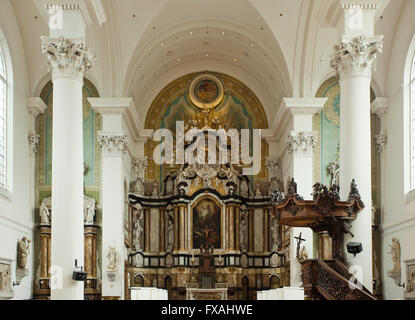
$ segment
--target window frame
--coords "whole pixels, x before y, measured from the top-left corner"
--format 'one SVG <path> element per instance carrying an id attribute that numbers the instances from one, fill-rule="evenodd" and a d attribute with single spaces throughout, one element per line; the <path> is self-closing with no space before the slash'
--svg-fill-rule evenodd
<path id="1" fill-rule="evenodd" d="M 409 123 L 410 135 L 410 176 L 410 191 L 415 190 L 415 52 L 412 53 L 412 59 L 410 64 L 409 77 L 409 112 L 410 118 L 409 116 L 410 125 Z"/>
<path id="2" fill-rule="evenodd" d="M 12 62 L 7 40 L 0 28 L 0 49 L 2 53 L 3 60 L 5 71 L 6 96 L 5 111 L 5 149 L 5 185 L 0 187 L 0 198 L 10 201 L 12 200 L 13 180 L 13 102 L 14 98 L 13 73 L 13 69 Z"/>
<path id="3" fill-rule="evenodd" d="M 7 139 L 8 135 L 7 133 L 8 127 L 8 120 L 7 122 L 8 116 L 8 75 L 6 61 L 4 53 L 3 47 L 0 42 L 0 62 L 4 70 L 4 73 L 0 73 L 0 87 L 2 90 L 4 85 L 5 96 L 4 97 L 4 124 L 5 128 L 4 143 L 4 172 L 1 173 L 4 175 L 4 181 L 0 181 L 0 189 L 8 190 L 8 179 L 7 175 L 8 165 L 7 161 L 8 157 L 8 149 L 7 151 L 8 143 Z"/>

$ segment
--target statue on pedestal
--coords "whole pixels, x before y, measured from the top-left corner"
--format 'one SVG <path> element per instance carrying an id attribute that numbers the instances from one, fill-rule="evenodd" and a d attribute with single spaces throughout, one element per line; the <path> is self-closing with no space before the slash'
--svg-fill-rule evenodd
<path id="1" fill-rule="evenodd" d="M 248 249 L 248 212 L 245 205 L 244 204 L 241 208 L 241 212 L 240 229 L 240 250 L 243 251 L 247 251 Z"/>
<path id="2" fill-rule="evenodd" d="M 401 270 L 401 252 L 399 240 L 397 238 L 393 238 L 392 240 L 392 244 L 390 246 L 389 244 L 390 250 L 390 252 L 387 252 L 392 255 L 392 259 L 394 267 L 393 266 L 393 270 L 390 271 L 393 272 L 400 272 Z"/>
<path id="3" fill-rule="evenodd" d="M 30 242 L 32 242 L 25 237 L 23 237 L 19 242 L 18 240 L 17 263 L 17 268 L 20 269 L 26 270 L 27 262 L 28 257 L 30 253 L 29 248 L 30 250 Z"/>
<path id="4" fill-rule="evenodd" d="M 43 201 L 40 207 L 40 211 L 39 213 L 41 222 L 39 223 L 42 225 L 50 225 L 50 214 L 49 210 L 44 202 Z"/>
<path id="5" fill-rule="evenodd" d="M 95 209 L 95 199 L 89 198 L 85 196 L 84 199 L 84 217 L 85 225 L 94 225 Z"/>
<path id="6" fill-rule="evenodd" d="M 140 206 L 137 211 L 137 216 L 136 221 L 134 225 L 133 236 L 133 244 L 136 251 L 138 251 L 142 250 L 141 241 L 141 235 L 144 229 L 143 228 L 143 217 L 144 215 L 142 207 Z"/>
<path id="7" fill-rule="evenodd" d="M 109 246 L 109 250 L 107 255 L 108 261 L 107 270 L 110 271 L 117 271 L 118 255 L 115 247 Z"/>

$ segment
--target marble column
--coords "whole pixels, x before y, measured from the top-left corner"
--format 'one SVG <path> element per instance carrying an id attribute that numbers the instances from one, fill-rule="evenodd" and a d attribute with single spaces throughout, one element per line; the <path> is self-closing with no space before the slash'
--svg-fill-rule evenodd
<path id="1" fill-rule="evenodd" d="M 176 254 L 179 249 L 179 207 L 175 205 L 174 208 L 174 251 Z"/>
<path id="2" fill-rule="evenodd" d="M 92 65 L 93 56 L 87 49 L 85 43 L 85 32 L 86 24 L 83 16 L 78 6 L 62 4 L 58 6 L 62 12 L 62 29 L 50 29 L 49 37 L 41 37 L 42 51 L 47 57 L 53 83 L 53 103 L 52 176 L 52 210 L 53 214 L 52 225 L 52 265 L 62 270 L 62 285 L 51 289 L 51 300 L 84 300 L 84 283 L 72 280 L 72 275 L 76 259 L 81 266 L 84 260 L 83 185 L 83 133 L 82 110 L 83 106 L 82 91 L 84 75 Z"/>
<path id="3" fill-rule="evenodd" d="M 228 233 L 229 234 L 228 241 L 228 247 L 229 251 L 235 251 L 235 204 L 229 204 L 228 207 L 229 208 L 228 215 L 229 215 L 228 220 L 228 226 L 229 224 Z"/>
<path id="4" fill-rule="evenodd" d="M 294 178 L 298 186 L 297 192 L 307 200 L 311 198 L 313 182 L 313 152 L 314 146 L 317 141 L 317 133 L 312 130 L 312 120 L 314 115 L 322 110 L 322 109 L 328 98 L 283 98 L 283 105 L 290 110 L 292 116 L 291 123 L 292 130 L 288 138 L 287 146 L 287 150 L 291 157 L 291 161 L 290 176 Z M 295 238 L 301 235 L 305 242 L 302 242 L 301 247 L 305 245 L 309 258 L 313 258 L 313 231 L 309 228 L 291 228 L 290 241 L 290 284 L 293 288 L 301 286 L 301 266 L 297 259 L 297 241 Z"/>
<path id="5" fill-rule="evenodd" d="M 128 158 L 127 151 L 128 143 L 127 136 L 124 132 L 124 119 L 125 113 L 132 107 L 133 103 L 132 98 L 89 98 L 88 100 L 95 112 L 99 113 L 102 117 L 102 131 L 98 132 L 98 141 L 102 149 L 101 170 L 101 195 L 102 217 L 102 250 L 101 254 L 102 268 L 102 295 L 103 299 L 124 299 L 124 267 L 125 263 L 124 250 L 124 214 L 125 210 L 124 195 L 124 183 L 127 172 L 126 170 Z M 110 266 L 108 255 L 111 249 L 114 247 L 118 260 L 114 266 Z"/>
<path id="6" fill-rule="evenodd" d="M 255 237 L 254 236 L 254 209 L 248 209 L 249 213 L 249 242 L 248 246 L 249 250 L 248 251 L 252 253 L 255 249 L 254 242 Z"/>
<path id="7" fill-rule="evenodd" d="M 377 8 L 375 4 L 364 6 L 351 1 L 344 5 L 345 15 L 345 21 L 344 34 L 340 44 L 336 47 L 335 58 L 331 61 L 331 65 L 340 76 L 340 94 L 341 98 L 340 105 L 340 195 L 342 199 L 347 199 L 352 179 L 355 179 L 361 198 L 365 205 L 365 209 L 360 212 L 357 218 L 352 224 L 351 232 L 355 235 L 353 239 L 349 235 L 345 235 L 345 245 L 350 241 L 362 243 L 363 251 L 354 257 L 345 250 L 345 256 L 349 264 L 361 269 L 362 273 L 360 279 L 358 273 L 357 277 L 368 290 L 372 290 L 372 239 L 371 216 L 371 132 L 370 92 L 371 73 L 376 61 L 377 54 L 382 51 L 383 43 L 383 36 L 374 36 L 374 18 Z M 360 26 L 353 26 L 354 17 L 352 12 L 357 10 L 361 13 Z"/>
<path id="8" fill-rule="evenodd" d="M 240 208 L 238 204 L 235 208 L 235 246 L 235 251 L 239 251 L 240 249 Z"/>
<path id="9" fill-rule="evenodd" d="M 184 252 L 187 250 L 187 219 L 187 205 L 183 204 L 179 204 L 178 208 L 179 210 L 179 251 Z"/>
<path id="10" fill-rule="evenodd" d="M 269 222 L 269 208 L 264 208 L 264 219 L 263 217 L 264 225 L 263 229 L 264 231 L 264 241 L 263 248 L 264 252 L 269 252 L 269 242 L 270 244 L 269 235 L 269 231 L 270 227 Z"/>
<path id="11" fill-rule="evenodd" d="M 144 251 L 148 253 L 149 251 L 150 253 L 151 234 L 151 220 L 150 222 L 151 216 L 151 212 L 150 208 L 145 208 L 144 211 L 145 216 L 144 217 Z"/>
<path id="12" fill-rule="evenodd" d="M 159 233 L 160 231 L 159 238 L 159 249 L 160 253 L 164 253 L 166 251 L 165 248 L 165 236 L 166 232 L 165 227 L 165 209 L 163 208 L 162 207 L 159 211 L 159 222 L 160 220 L 159 229 Z"/>

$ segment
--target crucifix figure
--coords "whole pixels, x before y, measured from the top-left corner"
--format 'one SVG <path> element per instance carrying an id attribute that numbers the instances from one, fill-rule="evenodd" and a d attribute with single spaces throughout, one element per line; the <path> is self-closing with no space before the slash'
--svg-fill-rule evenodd
<path id="1" fill-rule="evenodd" d="M 297 237 L 294 238 L 297 240 L 296 258 L 297 257 L 298 259 L 299 255 L 300 247 L 302 242 L 305 241 L 306 241 L 306 240 L 302 238 L 302 233 L 299 233 L 301 234 Z"/>
<path id="2" fill-rule="evenodd" d="M 209 246 L 211 241 L 210 242 L 209 235 L 212 231 L 212 229 L 207 226 L 209 225 L 206 225 L 204 229 L 200 230 L 203 232 L 204 232 L 205 236 L 205 250 L 209 250 Z"/>

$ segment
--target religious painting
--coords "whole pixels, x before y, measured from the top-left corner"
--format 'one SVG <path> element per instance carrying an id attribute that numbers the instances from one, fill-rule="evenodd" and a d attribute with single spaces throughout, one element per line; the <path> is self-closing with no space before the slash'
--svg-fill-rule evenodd
<path id="1" fill-rule="evenodd" d="M 13 296 L 12 286 L 11 275 L 11 265 L 9 261 L 5 261 L 0 259 L 0 299 L 5 299 L 12 298 Z"/>
<path id="2" fill-rule="evenodd" d="M 219 78 L 214 75 L 209 73 L 205 73 L 194 78 L 190 83 L 188 91 L 189 96 L 192 103 L 196 106 L 203 109 L 209 109 L 214 108 L 220 104 L 224 97 L 224 86 L 222 82 Z"/>
<path id="3" fill-rule="evenodd" d="M 204 198 L 198 201 L 192 208 L 192 238 L 193 248 L 197 249 L 202 246 L 204 247 L 213 245 L 215 249 L 221 249 L 221 215 L 221 207 L 214 199 L 210 198 Z"/>

